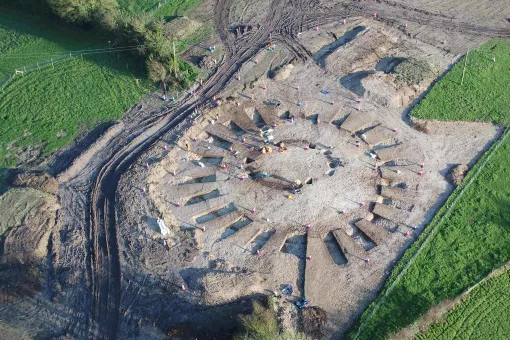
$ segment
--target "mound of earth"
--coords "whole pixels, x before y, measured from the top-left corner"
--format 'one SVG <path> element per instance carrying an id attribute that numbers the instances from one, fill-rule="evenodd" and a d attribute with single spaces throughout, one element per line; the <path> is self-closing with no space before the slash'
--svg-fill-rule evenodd
<path id="1" fill-rule="evenodd" d="M 16 175 L 12 181 L 12 185 L 22 187 L 28 187 L 40 190 L 44 192 L 52 194 L 56 194 L 58 187 L 58 183 L 56 179 L 52 176 L 46 173 L 37 173 L 27 172 L 25 173 L 21 173 Z"/>
<path id="2" fill-rule="evenodd" d="M 213 57 L 209 55 L 205 55 L 207 56 L 202 57 L 198 65 L 201 68 L 210 69 L 214 67 L 216 65 Z"/>
<path id="3" fill-rule="evenodd" d="M 275 81 L 282 81 L 288 79 L 294 67 L 292 64 L 287 64 L 278 70 L 275 75 L 274 78 Z"/>
<path id="4" fill-rule="evenodd" d="M 307 335 L 311 336 L 315 339 L 324 338 L 324 329 L 327 319 L 326 312 L 322 309 L 318 307 L 313 308 L 307 308 L 303 309 L 302 314 L 302 326 L 303 330 Z"/>
<path id="5" fill-rule="evenodd" d="M 9 191 L 0 198 L 0 234 L 3 234 L 4 239 L 2 252 L 0 252 L 2 260 L 13 263 L 19 262 L 24 263 L 44 257 L 46 253 L 50 233 L 56 222 L 56 212 L 59 207 L 55 197 L 33 189 L 24 188 L 26 189 L 14 189 Z"/>
<path id="6" fill-rule="evenodd" d="M 265 280 L 259 274 L 253 273 L 220 272 L 211 272 L 202 277 L 199 281 L 203 289 L 203 294 L 204 302 L 208 305 L 217 305 L 226 303 L 240 298 L 244 296 L 264 292 L 263 288 L 259 284 Z"/>
<path id="7" fill-rule="evenodd" d="M 406 106 L 418 95 L 425 90 L 425 87 L 417 85 L 408 85 L 396 82 L 394 76 L 378 72 L 367 76 L 360 81 L 365 91 L 365 97 L 374 102 L 380 105 L 391 108 L 398 108 Z"/>
<path id="8" fill-rule="evenodd" d="M 192 20 L 185 16 L 172 20 L 164 26 L 164 35 L 169 38 L 176 39 L 183 39 L 190 35 L 193 32 L 202 26 L 202 23 Z"/>
<path id="9" fill-rule="evenodd" d="M 453 184 L 458 185 L 461 183 L 464 178 L 464 177 L 468 170 L 468 165 L 466 164 L 458 164 L 453 168 L 449 174 L 448 178 Z"/>
<path id="10" fill-rule="evenodd" d="M 358 71 L 365 70 L 372 67 L 380 58 L 396 47 L 398 41 L 398 37 L 391 34 L 385 30 L 379 29 L 375 28 L 368 28 L 359 34 L 356 39 L 344 45 L 327 57 L 326 64 L 328 70 L 337 74 L 345 74 Z"/>

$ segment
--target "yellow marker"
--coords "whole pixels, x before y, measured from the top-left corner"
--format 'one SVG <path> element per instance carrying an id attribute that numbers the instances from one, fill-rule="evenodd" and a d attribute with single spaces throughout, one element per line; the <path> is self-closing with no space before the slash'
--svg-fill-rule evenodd
<path id="1" fill-rule="evenodd" d="M 290 200 L 293 199 L 293 195 L 288 195 L 288 197 L 286 197 Z"/>

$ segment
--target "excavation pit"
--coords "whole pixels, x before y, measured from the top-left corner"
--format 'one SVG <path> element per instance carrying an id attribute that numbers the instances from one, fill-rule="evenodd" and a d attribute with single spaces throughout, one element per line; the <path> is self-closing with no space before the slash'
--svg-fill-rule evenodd
<path id="1" fill-rule="evenodd" d="M 300 64 L 285 69 L 288 78 L 276 81 L 260 76 L 246 94 L 242 88 L 232 90 L 247 95 L 254 94 L 253 101 L 242 95 L 207 110 L 178 142 L 180 148 L 171 149 L 161 162 L 150 171 L 157 173 L 149 192 L 167 225 L 177 228 L 183 225 L 196 226 L 187 236 L 196 243 L 197 258 L 187 267 L 207 268 L 211 256 L 251 272 L 261 274 L 264 279 L 257 288 L 273 290 L 283 282 L 290 282 L 299 296 L 306 296 L 312 305 L 325 308 L 333 328 L 354 319 L 360 300 L 365 307 L 381 287 L 385 271 L 410 242 L 401 232 L 393 232 L 400 225 L 422 225 L 431 215 L 430 211 L 448 187 L 439 171 L 452 164 L 471 159 L 487 145 L 497 132 L 493 125 L 477 125 L 477 129 L 456 123 L 439 123 L 449 128 L 430 126 L 437 134 L 426 135 L 414 130 L 402 121 L 402 112 L 371 101 L 366 82 L 383 74 L 368 74 L 358 82 L 367 90 L 362 98 L 338 84 L 339 75 L 375 69 L 376 63 L 387 55 L 410 55 L 393 50 L 409 48 L 405 36 L 398 38 L 405 42 L 397 46 L 391 36 L 377 33 L 378 22 L 370 22 L 370 26 L 349 43 L 338 48 L 327 57 L 326 69 L 346 71 L 318 72 L 319 67 Z M 181 191 L 177 188 L 190 179 L 196 184 L 214 184 L 215 195 L 222 195 L 209 199 L 194 197 L 197 203 L 176 208 L 163 199 Z M 371 46 L 383 48 L 376 54 L 360 46 L 358 41 L 366 41 L 367 36 L 379 39 Z M 198 145 L 190 141 L 196 136 L 202 137 L 204 131 L 209 135 L 205 138 L 211 149 L 192 149 Z M 444 68 L 452 62 L 439 53 L 422 53 L 429 58 L 444 58 Z M 464 148 L 466 135 L 478 143 L 471 149 Z M 280 103 L 262 114 L 267 101 Z M 352 49 L 359 59 L 346 62 Z M 419 176 L 421 162 L 427 166 L 425 175 Z M 203 204 L 203 211 L 185 211 Z M 210 154 L 222 152 L 221 156 L 204 157 Z M 209 117 L 220 117 L 212 125 Z M 185 142 L 190 143 L 192 150 L 186 151 Z M 197 165 L 198 160 L 205 160 L 204 167 Z M 407 192 L 398 186 L 406 182 Z M 299 101 L 304 106 L 295 108 Z"/>

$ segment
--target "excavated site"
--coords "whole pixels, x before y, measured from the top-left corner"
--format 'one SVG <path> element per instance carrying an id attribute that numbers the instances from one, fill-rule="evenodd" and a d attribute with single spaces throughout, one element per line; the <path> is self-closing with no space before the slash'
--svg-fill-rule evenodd
<path id="1" fill-rule="evenodd" d="M 209 64 L 210 78 L 164 108 L 155 96 L 143 100 L 93 143 L 58 167 L 51 175 L 18 176 L 14 184 L 21 187 L 0 196 L 0 232 L 0 330 L 7 338 L 104 339 L 230 339 L 241 330 L 238 316 L 252 312 L 252 300 L 273 295 L 281 329 L 303 331 L 313 339 L 340 339 L 377 295 L 396 262 L 428 224 L 466 172 L 502 133 L 502 127 L 488 123 L 417 121 L 408 116 L 411 109 L 469 48 L 476 48 L 490 36 L 509 36 L 508 23 L 502 21 L 510 6 L 501 6 L 497 19 L 481 4 L 474 14 L 475 25 L 444 1 L 366 1 L 341 4 L 306 1 L 238 2 L 206 0 L 196 12 L 208 19 L 215 10 L 214 25 L 217 31 L 188 53 Z M 420 80 L 409 82 L 400 70 L 416 61 Z M 312 308 L 300 309 L 295 304 L 306 300 Z M 206 47 L 217 44 L 219 50 L 209 51 Z"/>
<path id="2" fill-rule="evenodd" d="M 284 63 L 287 51 L 262 51 L 241 70 L 225 92 L 214 101 L 212 107 L 196 113 L 190 117 L 191 124 L 173 144 L 160 145 L 161 155 L 156 162 L 144 164 L 149 168 L 147 192 L 152 205 L 151 214 L 138 229 L 139 236 L 149 235 L 159 257 L 166 257 L 167 250 L 180 245 L 182 232 L 189 234 L 190 257 L 184 266 L 181 284 L 200 304 L 212 306 L 226 304 L 248 296 L 274 293 L 289 283 L 294 289 L 283 312 L 297 318 L 295 302 L 305 299 L 326 312 L 327 320 L 324 335 L 342 334 L 374 298 L 398 257 L 419 234 L 453 189 L 446 176 L 458 164 L 472 164 L 502 131 L 496 125 L 480 123 L 421 122 L 427 133 L 416 130 L 406 116 L 405 108 L 423 93 L 435 78 L 455 62 L 457 57 L 429 45 L 411 40 L 400 31 L 371 20 L 357 20 L 350 25 L 351 29 L 336 33 L 345 36 L 331 43 L 342 46 L 316 46 L 325 43 L 313 29 L 299 39 L 314 53 L 315 63 Z M 418 85 L 408 86 L 396 81 L 390 70 L 399 62 L 414 57 L 424 58 L 435 69 L 435 76 Z M 155 270 L 162 274 L 176 267 L 169 258 Z M 275 61 L 281 65 L 277 71 L 269 72 Z M 292 326 L 297 320 L 287 320 Z"/>

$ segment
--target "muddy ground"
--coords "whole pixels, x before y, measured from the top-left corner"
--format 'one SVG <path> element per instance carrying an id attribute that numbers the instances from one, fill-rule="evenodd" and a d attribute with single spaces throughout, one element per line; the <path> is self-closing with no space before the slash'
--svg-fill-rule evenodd
<path id="1" fill-rule="evenodd" d="M 150 236 L 150 243 L 137 242 L 129 248 L 143 249 L 154 244 L 149 256 L 133 256 L 163 275 L 174 269 L 175 264 L 164 245 L 182 247 L 182 233 L 187 233 L 189 246 L 180 257 L 189 261 L 180 277 L 198 303 L 216 305 L 230 302 L 247 295 L 277 290 L 288 282 L 295 288 L 291 301 L 305 298 L 328 314 L 326 336 L 341 335 L 374 298 L 397 258 L 420 233 L 453 189 L 446 176 L 454 165 L 474 162 L 501 133 L 501 129 L 491 124 L 430 122 L 429 135 L 415 130 L 403 112 L 406 105 L 424 92 L 432 80 L 411 88 L 397 83 L 389 70 L 377 68 L 385 61 L 421 56 L 429 61 L 440 75 L 456 61 L 456 56 L 422 43 L 416 44 L 399 31 L 371 21 L 361 20 L 354 24 L 365 32 L 326 56 L 324 64 L 300 63 L 289 70 L 283 69 L 271 80 L 266 75 L 275 56 L 274 52 L 263 51 L 240 72 L 241 82 L 228 88 L 228 95 L 236 96 L 213 109 L 200 111 L 201 117 L 174 145 L 160 146 L 160 156 L 150 162 L 148 182 L 140 193 L 151 198 L 130 239 Z M 361 220 L 369 221 L 380 237 L 377 243 L 357 226 Z M 291 187 L 297 179 L 304 184 L 301 194 L 294 194 Z M 167 235 L 162 235 L 157 219 L 162 219 L 171 232 Z M 273 129 L 268 138 L 261 138 L 259 129 Z M 371 72 L 363 77 L 351 77 L 361 71 Z M 268 145 L 273 149 L 271 153 L 259 152 Z M 286 150 L 279 152 L 279 142 L 284 142 Z M 304 38 L 313 45 L 314 34 Z M 256 177 L 265 172 L 270 175 L 266 178 Z M 250 79 L 250 84 L 246 87 L 242 79 Z M 382 211 L 376 209 L 376 204 L 382 205 Z M 346 239 L 335 233 L 346 233 Z"/>
<path id="2" fill-rule="evenodd" d="M 460 163 L 471 166 L 499 135 L 502 129 L 491 124 L 428 122 L 426 134 L 415 129 L 406 113 L 468 48 L 474 48 L 489 37 L 509 35 L 504 2 L 476 1 L 476 6 L 460 8 L 428 1 L 399 2 L 354 2 L 347 4 L 306 2 L 205 2 L 191 18 L 196 21 L 214 11 L 215 32 L 188 55 L 202 57 L 211 43 L 217 45 L 218 67 L 209 71 L 213 76 L 193 93 L 183 93 L 178 102 L 159 109 L 155 98 L 147 98 L 97 138 L 93 138 L 59 155 L 49 170 L 60 181 L 56 196 L 31 189 L 17 189 L 1 196 L 3 235 L 0 244 L 2 292 L 0 328 L 8 337 L 133 339 L 182 338 L 229 338 L 239 330 L 237 315 L 251 312 L 250 299 L 273 293 L 289 282 L 293 287 L 292 295 L 281 298 L 280 318 L 290 329 L 299 329 L 303 315 L 291 304 L 304 297 L 325 312 L 327 323 L 315 338 L 339 338 L 374 298 L 394 263 L 425 226 L 453 189 L 446 178 L 451 168 Z M 433 69 L 435 74 L 416 86 L 396 82 L 392 69 L 407 58 L 423 58 Z M 259 128 L 272 128 L 271 139 L 260 136 Z M 295 180 L 303 181 L 302 193 L 292 193 Z M 186 118 L 196 111 L 201 116 L 193 121 Z M 262 147 L 272 147 L 272 153 L 261 153 Z M 266 50 L 271 41 L 275 51 Z M 278 151 L 281 140 L 286 150 Z"/>

